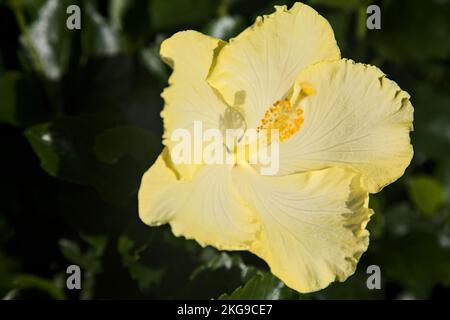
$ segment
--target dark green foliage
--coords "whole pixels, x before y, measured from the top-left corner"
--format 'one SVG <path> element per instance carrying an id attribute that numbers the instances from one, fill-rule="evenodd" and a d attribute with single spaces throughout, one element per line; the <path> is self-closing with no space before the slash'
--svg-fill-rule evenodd
<path id="1" fill-rule="evenodd" d="M 166 85 L 170 71 L 159 59 L 158 52 L 161 41 L 179 30 L 194 29 L 227 40 L 251 24 L 257 14 L 270 13 L 274 4 L 290 4 L 294 1 L 228 0 L 128 0 L 120 1 L 0 0 L 0 137 L 2 149 L 0 161 L 0 298 L 88 299 L 97 298 L 308 299 L 346 299 L 441 298 L 449 295 L 450 278 L 450 3 L 446 1 L 381 0 L 382 30 L 365 29 L 365 10 L 370 1 L 312 0 L 308 2 L 331 22 L 344 57 L 377 65 L 411 95 L 415 113 L 413 140 L 415 156 L 404 177 L 371 198 L 370 205 L 376 212 L 368 226 L 371 233 L 371 245 L 359 263 L 356 273 L 343 283 L 334 283 L 318 293 L 300 294 L 292 291 L 271 274 L 264 262 L 251 254 L 242 252 L 220 252 L 212 248 L 202 248 L 193 241 L 173 237 L 169 227 L 149 228 L 139 220 L 137 212 L 137 193 L 142 175 L 155 160 L 161 149 L 162 122 L 159 114 L 164 104 L 159 94 Z M 65 290 L 66 267 L 77 263 L 83 270 L 83 291 Z M 79 4 L 82 14 L 82 30 L 67 30 L 66 24 L 68 4 Z M 379 265 L 382 273 L 382 290 L 368 290 L 366 268 L 373 264 Z"/>

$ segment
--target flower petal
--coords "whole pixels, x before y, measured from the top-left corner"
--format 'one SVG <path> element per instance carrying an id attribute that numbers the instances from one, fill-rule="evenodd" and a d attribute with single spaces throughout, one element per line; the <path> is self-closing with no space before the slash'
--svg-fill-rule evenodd
<path id="1" fill-rule="evenodd" d="M 143 222 L 149 225 L 156 226 L 164 224 L 169 222 L 177 211 L 183 200 L 179 201 L 167 196 L 175 188 L 182 183 L 179 180 L 179 174 L 171 163 L 170 156 L 167 148 L 165 148 L 154 163 L 145 173 L 142 178 L 138 194 L 139 216 Z"/>
<path id="2" fill-rule="evenodd" d="M 317 94 L 306 98 L 301 103 L 304 110 L 304 122 L 299 132 L 291 138 L 280 144 L 280 175 L 325 168 L 332 166 L 349 166 L 361 173 L 367 184 L 370 192 L 377 192 L 386 185 L 399 178 L 409 164 L 413 154 L 409 133 L 412 129 L 413 109 L 409 101 L 409 95 L 400 89 L 396 83 L 386 78 L 378 68 L 343 59 L 335 62 L 323 62 L 310 67 L 299 75 L 298 82 L 308 81 L 316 88 Z"/>
<path id="3" fill-rule="evenodd" d="M 268 262 L 272 272 L 290 287 L 301 292 L 311 292 L 324 288 L 331 282 L 336 280 L 343 281 L 354 272 L 357 262 L 368 245 L 368 232 L 365 228 L 372 211 L 368 207 L 368 194 L 360 185 L 360 178 L 353 171 L 339 168 L 333 168 L 279 177 L 275 176 L 260 176 L 253 169 L 242 167 L 235 171 L 235 179 L 240 193 L 255 211 L 261 221 L 261 232 L 250 250 Z"/>
<path id="4" fill-rule="evenodd" d="M 174 69 L 169 81 L 169 85 L 162 94 L 166 105 L 160 115 L 163 117 L 165 130 L 163 143 L 171 150 L 174 143 L 170 138 L 173 130 L 184 128 L 190 131 L 193 130 L 194 121 L 202 121 L 203 129 L 214 128 L 219 128 L 219 117 L 225 110 L 226 106 L 216 95 L 206 81 L 207 75 L 219 50 L 225 44 L 222 40 L 207 36 L 195 31 L 185 31 L 177 33 L 162 43 L 160 53 L 164 61 Z M 183 176 L 187 176 L 188 180 L 199 166 L 193 165 L 182 165 L 177 167 Z"/>
<path id="5" fill-rule="evenodd" d="M 231 171 L 233 167 L 222 165 L 207 165 L 200 167 L 191 181 L 184 181 L 176 179 L 178 174 L 171 164 L 166 148 L 151 168 L 144 174 L 139 192 L 139 214 L 142 221 L 149 225 L 158 225 L 170 223 L 173 233 L 178 236 L 182 235 L 189 239 L 194 239 L 202 245 L 212 245 L 220 249 L 233 250 L 241 250 L 248 249 L 255 235 L 259 225 L 250 211 L 243 203 L 232 184 Z"/>
<path id="6" fill-rule="evenodd" d="M 306 5 L 297 2 L 289 11 L 285 6 L 276 7 L 276 12 L 270 15 L 257 18 L 254 25 L 248 28 L 235 38 L 230 41 L 220 52 L 208 79 L 209 83 L 221 93 L 228 104 L 232 106 L 241 107 L 245 113 L 248 127 L 256 128 L 264 113 L 275 101 L 281 99 L 291 88 L 300 70 L 309 65 L 324 60 L 333 60 L 340 59 L 340 52 L 335 40 L 333 31 L 328 22 L 313 9 Z"/>

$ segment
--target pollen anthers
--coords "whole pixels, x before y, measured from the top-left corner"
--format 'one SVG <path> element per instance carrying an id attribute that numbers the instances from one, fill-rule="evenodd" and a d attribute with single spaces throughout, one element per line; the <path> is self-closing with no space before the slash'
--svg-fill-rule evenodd
<path id="1" fill-rule="evenodd" d="M 286 99 L 276 101 L 265 113 L 261 121 L 261 125 L 257 127 L 257 131 L 266 130 L 267 138 L 267 142 L 270 143 L 271 139 L 271 130 L 278 130 L 279 134 L 279 141 L 282 142 L 292 136 L 299 131 L 304 120 L 303 115 L 303 111 L 300 105 L 301 100 L 308 96 L 315 95 L 316 92 L 313 86 L 306 81 L 295 86 L 291 99 L 284 98 Z"/>

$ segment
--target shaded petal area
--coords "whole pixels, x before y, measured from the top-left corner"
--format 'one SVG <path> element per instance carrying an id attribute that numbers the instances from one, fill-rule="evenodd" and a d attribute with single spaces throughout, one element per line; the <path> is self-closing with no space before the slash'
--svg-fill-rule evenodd
<path id="1" fill-rule="evenodd" d="M 350 170 L 335 168 L 280 177 L 259 176 L 251 167 L 241 167 L 233 172 L 239 192 L 254 210 L 261 221 L 261 229 L 257 239 L 250 250 L 266 261 L 274 274 L 292 288 L 301 292 L 310 292 L 324 288 L 331 282 L 336 280 L 343 281 L 354 272 L 359 258 L 367 248 L 369 239 L 368 232 L 365 228 L 372 211 L 368 207 L 368 193 L 360 186 L 360 177 Z"/>
<path id="2" fill-rule="evenodd" d="M 412 129 L 413 109 L 409 100 L 410 96 L 393 81 L 389 80 L 378 68 L 344 59 L 336 62 L 325 62 L 309 67 L 299 75 L 297 82 L 309 81 L 315 88 L 318 94 L 305 98 L 301 103 L 304 110 L 304 122 L 300 131 L 280 145 L 280 174 L 286 174 L 321 169 L 334 166 L 349 166 L 361 173 L 368 187 L 370 192 L 377 192 L 386 185 L 391 183 L 402 176 L 413 155 L 409 134 Z"/>
<path id="3" fill-rule="evenodd" d="M 152 226 L 170 223 L 173 233 L 178 236 L 182 235 L 189 239 L 194 239 L 202 245 L 212 245 L 220 249 L 233 250 L 248 250 L 259 226 L 249 208 L 244 205 L 239 195 L 232 184 L 231 166 L 221 165 L 207 165 L 200 167 L 191 182 L 178 180 L 178 174 L 171 162 L 166 148 L 151 168 L 144 174 L 138 196 L 139 204 L 139 216 L 144 223 Z"/>
<path id="4" fill-rule="evenodd" d="M 268 107 L 285 96 L 291 88 L 298 74 L 304 67 L 320 61 L 340 59 L 340 52 L 335 40 L 332 28 L 326 20 L 310 7 L 301 3 L 297 3 L 289 10 L 284 6 L 276 7 L 276 12 L 270 15 L 257 18 L 254 24 L 229 42 L 221 51 L 208 79 L 209 83 L 220 92 L 229 105 L 241 108 L 245 114 L 248 127 L 256 128 Z"/>
<path id="5" fill-rule="evenodd" d="M 225 44 L 222 40 L 207 36 L 195 31 L 185 31 L 177 33 L 162 43 L 160 53 L 164 61 L 174 70 L 169 80 L 169 85 L 162 94 L 166 105 L 161 113 L 164 121 L 164 138 L 163 143 L 171 150 L 175 143 L 170 138 L 175 129 L 188 129 L 192 134 L 194 121 L 202 121 L 203 130 L 211 128 L 219 128 L 219 116 L 225 111 L 226 106 L 216 95 L 206 81 L 208 73 L 219 50 Z M 183 165 L 176 166 L 184 178 L 190 179 L 198 168 L 198 165 Z"/>

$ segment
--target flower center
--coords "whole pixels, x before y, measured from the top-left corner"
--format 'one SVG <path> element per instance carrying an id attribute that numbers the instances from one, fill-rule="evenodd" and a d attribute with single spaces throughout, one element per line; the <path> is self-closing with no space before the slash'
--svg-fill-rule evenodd
<path id="1" fill-rule="evenodd" d="M 282 142 L 292 136 L 299 131 L 304 120 L 303 115 L 303 111 L 300 105 L 301 100 L 308 96 L 315 95 L 316 91 L 310 83 L 304 82 L 296 86 L 290 99 L 285 98 L 285 99 L 276 101 L 265 113 L 263 118 L 262 118 L 260 126 L 257 127 L 257 131 L 266 130 L 267 134 L 267 141 L 271 142 L 271 130 L 279 130 L 279 141 Z"/>

